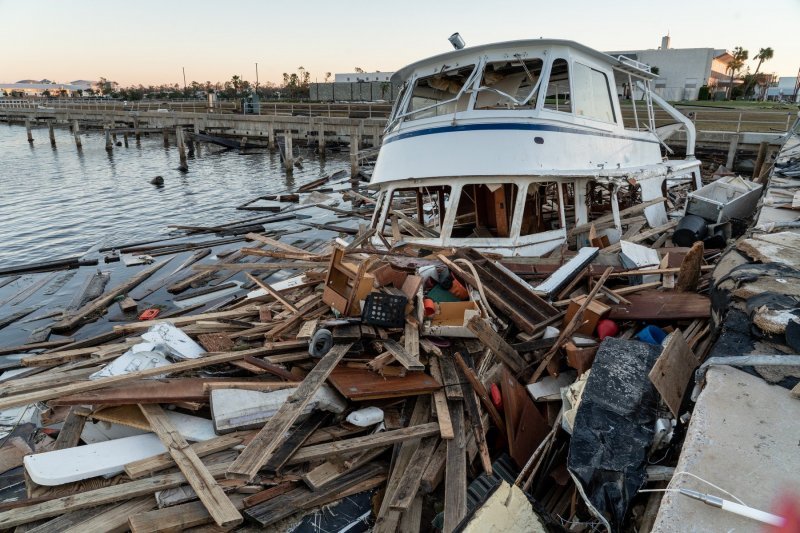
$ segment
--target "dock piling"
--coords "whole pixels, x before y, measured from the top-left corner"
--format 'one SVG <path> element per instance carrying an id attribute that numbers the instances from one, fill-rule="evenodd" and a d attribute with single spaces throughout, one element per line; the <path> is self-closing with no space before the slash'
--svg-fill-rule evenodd
<path id="1" fill-rule="evenodd" d="M 179 152 L 180 160 L 179 170 L 184 172 L 188 170 L 188 166 L 187 157 L 182 128 L 179 125 L 176 129 L 176 141 L 178 148 Z"/>
<path id="2" fill-rule="evenodd" d="M 32 135 L 31 122 L 30 118 L 26 117 L 25 120 L 25 124 L 27 135 L 27 139 L 29 143 L 33 143 L 34 140 Z"/>
<path id="3" fill-rule="evenodd" d="M 82 144 L 79 131 L 79 124 L 78 120 L 74 120 L 73 123 L 73 127 L 72 129 L 76 147 L 78 150 L 82 149 Z"/>
<path id="4" fill-rule="evenodd" d="M 169 146 L 168 129 L 164 127 L 162 131 L 163 135 L 163 144 L 165 148 L 168 148 Z"/>
<path id="5" fill-rule="evenodd" d="M 51 144 L 51 146 L 56 146 L 56 142 L 54 133 L 54 129 L 52 120 L 48 120 L 49 139 Z"/>
<path id="6" fill-rule="evenodd" d="M 351 178 L 354 178 L 358 174 L 359 170 L 359 150 L 360 138 L 358 134 L 358 130 L 355 128 L 351 131 L 350 140 L 350 151 L 351 173 Z"/>
<path id="7" fill-rule="evenodd" d="M 139 122 L 137 118 L 135 118 L 134 121 L 134 129 L 135 139 L 137 143 L 137 146 L 140 142 L 140 137 Z"/>
<path id="8" fill-rule="evenodd" d="M 106 151 L 110 151 L 109 152 L 113 150 L 112 142 L 110 133 L 111 132 L 107 124 L 105 127 L 104 125 L 105 135 L 105 147 Z"/>
<path id="9" fill-rule="evenodd" d="M 324 156 L 326 151 L 326 145 L 325 128 L 324 121 L 320 121 L 318 129 L 318 151 L 321 156 Z"/>
<path id="10" fill-rule="evenodd" d="M 733 167 L 734 163 L 739 140 L 739 135 L 734 133 L 731 137 L 728 154 L 727 157 L 726 166 L 730 171 Z"/>
<path id="11" fill-rule="evenodd" d="M 284 154 L 284 165 L 287 173 L 292 173 L 293 171 L 294 160 L 293 156 L 292 133 L 289 129 L 284 134 L 285 143 Z"/>
<path id="12" fill-rule="evenodd" d="M 273 122 L 269 122 L 267 128 L 268 126 L 268 146 L 269 150 L 275 150 L 275 128 Z"/>

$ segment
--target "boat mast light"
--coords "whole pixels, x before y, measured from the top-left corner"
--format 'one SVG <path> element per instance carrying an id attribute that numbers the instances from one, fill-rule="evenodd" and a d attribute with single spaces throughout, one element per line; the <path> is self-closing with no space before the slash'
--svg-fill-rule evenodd
<path id="1" fill-rule="evenodd" d="M 465 42 L 458 32 L 451 35 L 448 39 L 449 41 L 456 50 L 462 50 L 465 46 Z"/>

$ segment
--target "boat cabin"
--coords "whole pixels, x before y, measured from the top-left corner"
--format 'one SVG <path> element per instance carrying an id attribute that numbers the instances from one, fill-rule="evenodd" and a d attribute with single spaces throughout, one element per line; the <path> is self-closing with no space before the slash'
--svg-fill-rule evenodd
<path id="1" fill-rule="evenodd" d="M 612 241 L 619 238 L 619 210 L 663 196 L 668 181 L 689 179 L 699 186 L 699 164 L 693 156 L 694 128 L 690 121 L 650 91 L 650 82 L 656 77 L 647 66 L 623 57 L 615 58 L 570 41 L 540 39 L 485 45 L 453 51 L 409 65 L 394 74 L 403 84 L 388 124 L 370 184 L 380 190 L 372 225 L 394 240 L 433 246 L 470 246 L 508 255 L 542 255 L 565 243 L 569 230 L 610 214 L 616 223 L 603 229 Z M 666 160 L 661 152 L 666 148 L 655 125 L 654 105 L 658 105 L 687 130 L 687 157 L 683 160 Z M 651 226 L 668 222 L 663 202 L 648 207 L 644 212 Z M 632 99 L 623 108 L 619 97 Z"/>

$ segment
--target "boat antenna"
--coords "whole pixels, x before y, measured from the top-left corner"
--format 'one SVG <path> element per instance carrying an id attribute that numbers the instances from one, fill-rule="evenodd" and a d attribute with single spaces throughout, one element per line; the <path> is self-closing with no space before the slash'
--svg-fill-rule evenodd
<path id="1" fill-rule="evenodd" d="M 465 46 L 465 42 L 458 32 L 454 32 L 448 39 L 449 41 L 456 50 L 462 50 Z"/>

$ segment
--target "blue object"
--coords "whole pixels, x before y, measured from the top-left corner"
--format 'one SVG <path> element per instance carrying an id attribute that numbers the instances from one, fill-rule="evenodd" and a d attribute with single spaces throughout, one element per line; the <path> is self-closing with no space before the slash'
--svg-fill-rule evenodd
<path id="1" fill-rule="evenodd" d="M 660 345 L 666 337 L 667 335 L 661 328 L 651 325 L 646 325 L 636 336 L 636 338 L 641 341 L 654 345 Z"/>

